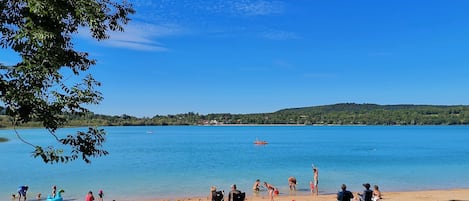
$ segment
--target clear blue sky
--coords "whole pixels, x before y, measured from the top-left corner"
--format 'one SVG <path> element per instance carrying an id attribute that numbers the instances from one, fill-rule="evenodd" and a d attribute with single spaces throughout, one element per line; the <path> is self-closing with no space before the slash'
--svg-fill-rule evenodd
<path id="1" fill-rule="evenodd" d="M 315 106 L 347 102 L 386 104 L 442 104 L 446 105 L 469 104 L 469 0 L 435 1 L 431 0 L 413 1 L 404 0 L 382 1 L 286 0 L 271 1 L 263 0 L 134 0 L 133 3 L 137 13 L 130 17 L 134 20 L 128 25 L 126 33 L 113 33 L 110 41 L 96 42 L 80 33 L 75 43 L 77 48 L 90 52 L 92 58 L 97 59 L 97 64 L 88 71 L 104 84 L 98 89 L 105 95 L 101 105 L 90 107 L 95 113 L 114 115 L 129 114 L 137 117 L 195 112 L 200 114 L 217 113 L 248 113 L 271 112 L 285 108 Z M 10 57 L 0 56 L 0 62 L 13 63 Z"/>

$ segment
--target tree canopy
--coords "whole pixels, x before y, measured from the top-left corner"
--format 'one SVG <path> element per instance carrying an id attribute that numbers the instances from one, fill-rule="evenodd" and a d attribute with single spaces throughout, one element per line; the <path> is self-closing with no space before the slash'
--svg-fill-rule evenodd
<path id="1" fill-rule="evenodd" d="M 81 158 L 89 164 L 91 157 L 106 155 L 107 151 L 100 148 L 105 139 L 105 133 L 103 129 L 90 128 L 86 131 L 80 131 L 73 135 L 61 138 L 55 134 L 56 130 L 65 124 L 67 120 L 62 114 L 67 113 L 79 115 L 89 112 L 85 107 L 90 104 L 98 104 L 103 98 L 100 92 L 95 88 L 101 84 L 89 74 L 84 73 L 97 62 L 90 58 L 88 53 L 77 51 L 74 47 L 72 40 L 79 31 L 88 30 L 93 38 L 99 41 L 109 38 L 109 31 L 124 31 L 123 26 L 129 22 L 129 15 L 134 13 L 132 5 L 125 1 L 119 3 L 109 0 L 0 0 L 0 46 L 4 49 L 8 49 L 17 53 L 21 59 L 14 65 L 0 64 L 0 101 L 3 105 L 5 114 L 11 117 L 14 126 L 33 121 L 39 121 L 61 145 L 69 147 L 66 153 L 61 149 L 52 146 L 43 147 L 32 144 L 22 139 L 20 133 L 16 133 L 20 139 L 34 147 L 33 156 L 42 158 L 45 163 L 64 162 Z M 74 77 L 79 79 L 69 79 Z"/>

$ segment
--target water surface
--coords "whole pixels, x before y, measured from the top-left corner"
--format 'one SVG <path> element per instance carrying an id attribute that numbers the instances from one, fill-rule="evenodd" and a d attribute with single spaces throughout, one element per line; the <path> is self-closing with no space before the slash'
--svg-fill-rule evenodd
<path id="1" fill-rule="evenodd" d="M 64 198 L 82 200 L 89 190 L 96 192 L 103 189 L 107 199 L 130 200 L 137 198 L 159 198 L 181 196 L 206 196 L 211 184 L 228 191 L 231 184 L 236 183 L 241 190 L 251 194 L 251 186 L 256 179 L 269 182 L 279 187 L 281 193 L 288 194 L 288 177 L 295 176 L 298 181 L 299 194 L 308 193 L 309 182 L 312 178 L 311 163 L 319 167 L 320 193 L 336 193 L 341 183 L 346 183 L 352 191 L 362 191 L 361 184 L 365 182 L 379 185 L 383 191 L 395 191 L 461 188 L 469 188 L 469 145 L 469 127 L 463 126 L 296 126 L 172 126 L 169 127 L 105 127 L 107 134 L 106 149 L 111 153 L 106 157 L 94 159 L 90 165 L 80 161 L 63 164 L 45 164 L 39 159 L 34 159 L 29 155 L 33 149 L 16 138 L 12 130 L 0 130 L 0 137 L 7 137 L 11 140 L 0 144 L 0 174 L 2 181 L 0 185 L 0 197 L 7 198 L 16 191 L 17 186 L 25 184 L 30 185 L 29 196 L 31 200 L 39 192 L 47 196 L 53 184 L 66 191 Z M 44 129 L 25 129 L 19 131 L 23 137 L 35 144 L 48 145 L 54 142 Z M 268 141 L 269 145 L 257 146 L 252 143 L 257 138 Z M 78 128 L 58 130 L 61 135 L 72 133 Z"/>

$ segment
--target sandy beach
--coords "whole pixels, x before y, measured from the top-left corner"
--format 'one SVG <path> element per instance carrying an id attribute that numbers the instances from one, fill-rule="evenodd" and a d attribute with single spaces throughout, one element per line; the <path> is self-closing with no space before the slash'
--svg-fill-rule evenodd
<path id="1" fill-rule="evenodd" d="M 383 201 L 469 201 L 469 189 L 452 189 L 448 190 L 434 190 L 420 191 L 398 192 L 383 192 Z M 273 201 L 332 201 L 336 200 L 336 194 L 321 195 L 317 196 L 305 195 L 301 195 L 280 195 L 275 197 Z M 157 199 L 146 200 L 149 201 L 208 201 L 208 197 L 188 197 L 184 198 Z M 254 196 L 247 196 L 245 201 L 269 201 L 268 196 L 261 193 L 260 195 Z M 355 197 L 358 192 L 353 192 Z M 226 194 L 225 196 L 225 201 L 227 200 Z"/>

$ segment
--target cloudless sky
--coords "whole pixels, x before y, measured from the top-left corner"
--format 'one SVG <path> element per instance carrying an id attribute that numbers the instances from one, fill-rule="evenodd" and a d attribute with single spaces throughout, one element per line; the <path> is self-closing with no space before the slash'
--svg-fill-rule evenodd
<path id="1" fill-rule="evenodd" d="M 90 54 L 98 63 L 87 72 L 103 83 L 99 89 L 105 98 L 99 105 L 90 107 L 92 111 L 99 114 L 117 115 L 126 114 L 140 117 L 193 112 L 201 114 L 216 113 L 251 113 L 272 112 L 286 108 L 314 106 L 348 102 L 360 103 L 399 104 L 469 105 L 469 1 L 465 0 L 416 0 L 370 1 L 302 0 L 281 0 L 275 1 L 257 0 L 131 0 L 136 12 L 124 33 L 112 33 L 110 40 L 98 42 L 88 38 L 86 33 L 80 33 L 75 40 L 75 47 Z M 8 64 L 16 63 L 13 56 L 3 50 L 0 62 Z"/>

